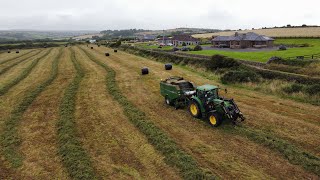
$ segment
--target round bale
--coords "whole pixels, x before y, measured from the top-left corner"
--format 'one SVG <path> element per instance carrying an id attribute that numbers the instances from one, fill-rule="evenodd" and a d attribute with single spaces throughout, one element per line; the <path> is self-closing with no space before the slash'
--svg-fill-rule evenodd
<path id="1" fill-rule="evenodd" d="M 19 50 L 17 50 L 16 53 L 19 53 Z"/>
<path id="2" fill-rule="evenodd" d="M 142 75 L 150 74 L 149 73 L 149 71 L 147 67 L 143 67 L 141 70 Z"/>
<path id="3" fill-rule="evenodd" d="M 90 48 L 93 49 L 93 47 Z"/>
<path id="4" fill-rule="evenodd" d="M 8 53 L 11 53 L 10 49 L 9 51 L 8 49 Z"/>
<path id="5" fill-rule="evenodd" d="M 165 70 L 172 70 L 172 64 L 165 64 Z"/>
<path id="6" fill-rule="evenodd" d="M 116 53 L 117 51 L 115 48 L 114 52 Z"/>
<path id="7" fill-rule="evenodd" d="M 97 46 L 100 47 L 100 45 Z"/>
<path id="8" fill-rule="evenodd" d="M 109 53 L 105 53 L 105 56 L 110 56 L 110 54 Z"/>

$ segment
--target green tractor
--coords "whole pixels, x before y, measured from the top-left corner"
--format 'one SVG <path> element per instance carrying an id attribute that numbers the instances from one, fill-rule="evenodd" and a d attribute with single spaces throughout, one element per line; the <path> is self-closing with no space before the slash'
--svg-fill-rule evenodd
<path id="1" fill-rule="evenodd" d="M 212 85 L 205 85 L 196 87 L 193 83 L 185 80 L 181 77 L 172 77 L 160 82 L 160 90 L 161 94 L 165 99 L 166 104 L 170 105 L 175 106 L 176 109 L 180 107 L 188 106 L 188 109 L 191 115 L 196 118 L 206 118 L 212 127 L 216 127 L 220 125 L 224 119 L 230 119 L 234 124 L 238 121 L 244 121 L 245 119 L 243 115 L 240 111 L 238 107 L 235 103 L 233 99 L 227 99 L 219 96 L 219 87 Z"/>

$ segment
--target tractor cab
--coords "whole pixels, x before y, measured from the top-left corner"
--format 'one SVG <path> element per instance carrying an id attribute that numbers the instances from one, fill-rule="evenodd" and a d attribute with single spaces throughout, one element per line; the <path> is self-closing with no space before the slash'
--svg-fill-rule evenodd
<path id="1" fill-rule="evenodd" d="M 219 88 L 217 86 L 211 85 L 203 85 L 198 87 L 197 86 L 196 92 L 198 97 L 202 98 L 200 99 L 205 99 L 209 100 L 213 99 L 217 99 L 219 98 L 218 91 Z"/>

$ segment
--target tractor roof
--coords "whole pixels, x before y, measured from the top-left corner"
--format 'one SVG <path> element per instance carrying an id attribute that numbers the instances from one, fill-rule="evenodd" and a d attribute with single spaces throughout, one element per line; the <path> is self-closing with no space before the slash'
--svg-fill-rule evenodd
<path id="1" fill-rule="evenodd" d="M 205 84 L 207 85 L 198 86 L 197 89 L 200 90 L 205 91 L 214 89 L 218 89 L 218 87 L 217 86 L 211 85 Z"/>

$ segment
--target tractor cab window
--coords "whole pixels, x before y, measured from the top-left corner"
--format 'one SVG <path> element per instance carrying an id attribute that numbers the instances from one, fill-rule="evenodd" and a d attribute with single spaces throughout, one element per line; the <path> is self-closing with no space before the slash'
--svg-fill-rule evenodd
<path id="1" fill-rule="evenodd" d="M 206 91 L 205 94 L 206 98 L 211 98 L 215 99 L 218 98 L 218 94 L 216 89 L 212 89 L 214 90 Z"/>

